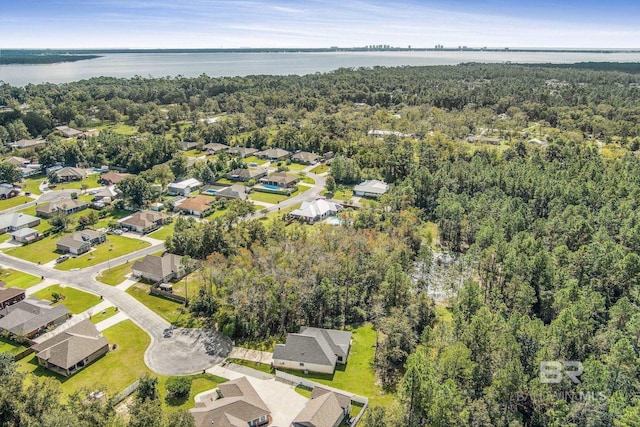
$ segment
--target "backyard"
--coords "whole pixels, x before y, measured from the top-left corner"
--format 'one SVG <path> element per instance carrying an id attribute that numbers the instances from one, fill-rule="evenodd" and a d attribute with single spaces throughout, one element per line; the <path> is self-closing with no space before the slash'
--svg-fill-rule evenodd
<path id="1" fill-rule="evenodd" d="M 0 279 L 6 283 L 10 287 L 17 287 L 22 289 L 26 289 L 41 282 L 42 280 L 40 277 L 34 276 L 24 272 L 7 268 L 8 269 L 0 269 Z"/>
<path id="2" fill-rule="evenodd" d="M 18 354 L 27 349 L 27 346 L 8 339 L 4 337 L 0 336 L 0 353 L 8 353 L 13 356 Z"/>
<path id="3" fill-rule="evenodd" d="M 24 196 L 17 196 L 11 198 L 0 200 L 0 211 L 18 206 L 35 200 L 30 197 Z"/>
<path id="4" fill-rule="evenodd" d="M 184 305 L 158 296 L 150 295 L 149 290 L 150 285 L 142 283 L 137 283 L 125 291 L 131 295 L 150 309 L 176 327 L 198 327 L 188 312 Z"/>
<path id="5" fill-rule="evenodd" d="M 67 307 L 70 312 L 74 314 L 79 314 L 98 304 L 101 300 L 99 296 L 85 292 L 69 287 L 62 287 L 59 285 L 52 285 L 33 294 L 32 296 L 38 299 L 54 301 L 53 294 L 55 293 L 64 297 L 53 304 L 56 305 L 61 304 Z"/>

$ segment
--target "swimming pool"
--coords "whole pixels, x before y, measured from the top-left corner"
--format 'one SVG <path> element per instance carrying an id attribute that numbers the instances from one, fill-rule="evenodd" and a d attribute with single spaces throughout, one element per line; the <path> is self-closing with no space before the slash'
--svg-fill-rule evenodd
<path id="1" fill-rule="evenodd" d="M 338 217 L 334 216 L 326 219 L 326 223 L 332 225 L 341 225 L 341 221 Z"/>
<path id="2" fill-rule="evenodd" d="M 202 191 L 203 193 L 211 195 L 215 195 L 217 194 L 217 190 L 213 189 L 209 189 Z"/>
<path id="3" fill-rule="evenodd" d="M 269 190 L 277 191 L 281 191 L 284 190 L 279 187 L 274 185 L 271 185 L 263 184 L 262 187 Z"/>

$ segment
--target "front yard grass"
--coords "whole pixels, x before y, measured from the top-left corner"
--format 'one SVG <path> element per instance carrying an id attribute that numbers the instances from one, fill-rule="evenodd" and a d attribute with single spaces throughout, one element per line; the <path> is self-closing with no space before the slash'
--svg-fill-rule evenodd
<path id="1" fill-rule="evenodd" d="M 59 285 L 52 285 L 35 293 L 32 296 L 36 298 L 51 301 L 53 301 L 52 293 L 56 293 L 62 295 L 65 297 L 53 305 L 65 305 L 69 311 L 74 314 L 79 314 L 99 303 L 101 297 L 69 287 L 62 287 Z"/>
<path id="2" fill-rule="evenodd" d="M 352 337 L 353 343 L 349 355 L 347 365 L 338 365 L 334 375 L 310 373 L 305 375 L 302 371 L 286 370 L 286 372 L 346 391 L 368 397 L 372 405 L 390 406 L 394 399 L 392 394 L 386 393 L 376 383 L 377 379 L 373 367 L 376 339 L 376 332 L 370 324 L 354 329 Z"/>
<path id="3" fill-rule="evenodd" d="M 116 286 L 123 282 L 128 277 L 126 277 L 131 271 L 131 266 L 133 261 L 122 264 L 102 271 L 97 275 L 96 280 L 111 286 Z"/>
<path id="4" fill-rule="evenodd" d="M 253 156 L 249 156 L 244 159 L 244 162 L 248 164 L 251 163 L 255 163 L 259 165 L 263 165 L 263 164 L 267 163 L 267 160 L 258 158 L 259 157 Z"/>
<path id="5" fill-rule="evenodd" d="M 227 358 L 226 361 L 227 362 L 247 367 L 268 374 L 275 375 L 274 369 L 272 370 L 270 365 L 253 361 L 244 360 L 244 359 Z"/>
<path id="6" fill-rule="evenodd" d="M 112 306 L 107 308 L 92 316 L 91 315 L 90 321 L 94 324 L 96 324 L 113 316 L 119 312 L 115 310 L 117 308 Z"/>
<path id="7" fill-rule="evenodd" d="M 166 239 L 172 235 L 175 227 L 175 221 L 163 226 L 162 228 L 151 233 L 147 236 L 156 239 L 165 241 Z"/>
<path id="8" fill-rule="evenodd" d="M 98 181 L 100 174 L 96 173 L 93 173 L 88 175 L 85 179 L 78 181 L 74 181 L 58 183 L 50 183 L 49 187 L 56 190 L 67 189 L 71 189 L 78 190 L 79 194 L 83 185 L 85 184 L 90 188 L 100 187 L 101 185 Z"/>
<path id="9" fill-rule="evenodd" d="M 46 175 L 40 174 L 41 175 L 31 176 L 25 179 L 20 185 L 24 192 L 29 192 L 34 195 L 38 195 L 42 194 L 39 187 L 43 180 L 47 180 Z"/>
<path id="10" fill-rule="evenodd" d="M 70 232 L 65 233 L 54 233 L 34 243 L 28 245 L 7 249 L 4 251 L 10 255 L 16 257 L 35 263 L 47 263 L 57 258 L 60 254 L 56 252 L 56 242 Z"/>
<path id="11" fill-rule="evenodd" d="M 72 258 L 64 262 L 57 265 L 55 269 L 67 271 L 76 268 L 83 268 L 102 263 L 129 253 L 143 249 L 151 245 L 150 243 L 142 240 L 121 236 L 113 235 L 109 235 L 106 242 L 98 245 L 91 251 L 78 257 Z"/>
<path id="12" fill-rule="evenodd" d="M 308 165 L 297 163 L 292 162 L 292 163 L 286 165 L 287 168 L 292 171 L 300 171 L 306 168 Z"/>
<path id="13" fill-rule="evenodd" d="M 8 353 L 13 356 L 22 352 L 27 349 L 27 346 L 13 341 L 1 336 L 0 337 L 0 353 Z"/>
<path id="14" fill-rule="evenodd" d="M 26 289 L 39 283 L 43 280 L 39 277 L 28 274 L 21 271 L 7 268 L 0 270 L 0 279 L 4 281 L 9 287 L 17 287 L 22 289 Z"/>
<path id="15" fill-rule="evenodd" d="M 0 211 L 4 210 L 25 204 L 35 200 L 31 198 L 26 196 L 18 196 L 6 199 L 0 200 Z"/>
<path id="16" fill-rule="evenodd" d="M 324 163 L 321 164 L 315 167 L 311 170 L 312 173 L 317 174 L 321 174 L 329 170 L 329 166 Z"/>
<path id="17" fill-rule="evenodd" d="M 332 193 L 328 191 L 324 190 L 320 193 L 330 199 L 340 200 L 346 202 L 350 201 L 353 197 L 353 193 L 352 189 L 340 189 Z"/>
<path id="18" fill-rule="evenodd" d="M 249 199 L 266 203 L 275 204 L 279 203 L 281 201 L 288 199 L 288 196 L 284 195 L 269 193 L 259 192 L 255 191 L 250 193 L 248 197 Z"/>
<path id="19" fill-rule="evenodd" d="M 157 314 L 175 326 L 184 327 L 197 327 L 194 320 L 189 314 L 184 305 L 167 299 L 149 294 L 149 285 L 142 283 L 137 283 L 125 291 L 135 298 Z"/>

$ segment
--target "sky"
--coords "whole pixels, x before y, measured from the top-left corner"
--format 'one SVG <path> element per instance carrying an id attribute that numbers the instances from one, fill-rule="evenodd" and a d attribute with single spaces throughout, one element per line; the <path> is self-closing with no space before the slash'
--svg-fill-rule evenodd
<path id="1" fill-rule="evenodd" d="M 382 44 L 397 47 L 434 47 L 437 43 L 449 47 L 465 46 L 472 47 L 629 48 L 640 48 L 640 1 L 636 0 L 423 0 L 307 0 L 303 1 L 281 0 L 26 0 L 0 0 L 0 48 L 270 48 L 357 47 Z"/>

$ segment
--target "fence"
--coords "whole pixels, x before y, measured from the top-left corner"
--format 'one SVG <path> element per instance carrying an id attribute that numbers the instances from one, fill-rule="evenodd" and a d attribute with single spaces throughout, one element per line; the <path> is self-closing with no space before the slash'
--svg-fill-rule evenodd
<path id="1" fill-rule="evenodd" d="M 155 287 L 151 287 L 150 290 L 150 294 L 162 297 L 173 301 L 176 302 L 184 304 L 187 300 L 185 297 L 161 290 L 160 289 Z"/>
<path id="2" fill-rule="evenodd" d="M 32 348 L 27 348 L 21 352 L 14 355 L 13 354 L 14 361 L 18 361 L 27 356 L 35 352 L 34 351 Z"/>
<path id="3" fill-rule="evenodd" d="M 132 394 L 136 391 L 139 385 L 139 380 L 136 380 L 135 382 L 130 385 L 122 391 L 116 395 L 114 397 L 114 405 L 116 405 Z"/>
<path id="4" fill-rule="evenodd" d="M 362 406 L 362 408 L 357 416 L 352 421 L 350 425 L 355 427 L 368 407 L 368 397 L 357 395 L 306 379 L 284 372 L 276 370 L 276 380 L 297 386 L 300 386 L 305 388 L 311 390 L 317 386 L 331 390 L 337 393 L 349 396 L 351 399 L 352 404 L 355 403 Z"/>

